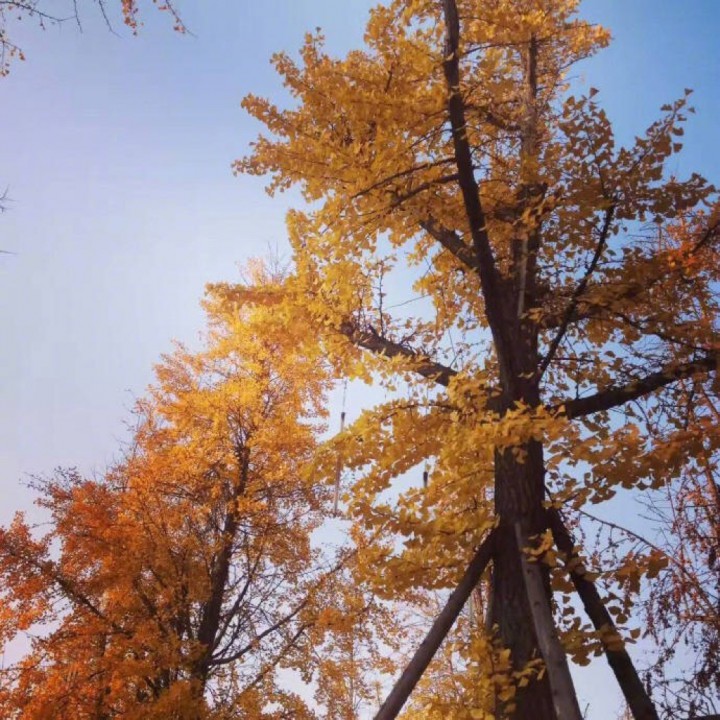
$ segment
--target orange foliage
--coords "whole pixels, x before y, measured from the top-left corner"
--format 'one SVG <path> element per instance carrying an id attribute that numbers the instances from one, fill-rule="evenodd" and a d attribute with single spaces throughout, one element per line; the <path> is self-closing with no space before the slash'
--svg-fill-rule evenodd
<path id="1" fill-rule="evenodd" d="M 20 516 L 0 534 L 0 644 L 20 634 L 31 640 L 28 653 L 0 674 L 0 715 L 27 720 L 98 718 L 239 718 L 319 717 L 282 675 L 294 669 L 307 683 L 322 668 L 321 696 L 344 701 L 345 693 L 330 688 L 331 677 L 355 678 L 355 695 L 364 698 L 362 672 L 328 650 L 319 666 L 316 654 L 331 631 L 335 642 L 354 650 L 357 661 L 373 646 L 377 604 L 368 600 L 349 574 L 353 555 L 344 549 L 335 559 L 313 546 L 312 535 L 321 522 L 329 490 L 313 476 L 311 462 L 323 425 L 327 370 L 306 326 L 285 324 L 281 314 L 245 303 L 224 303 L 211 293 L 206 303 L 210 323 L 205 349 L 195 354 L 180 346 L 156 368 L 157 382 L 137 407 L 137 427 L 126 459 L 100 479 L 87 479 L 67 470 L 40 484 L 40 505 L 50 514 L 50 530 L 40 537 Z M 281 283 L 260 266 L 253 267 L 253 282 L 268 292 L 282 292 Z"/>

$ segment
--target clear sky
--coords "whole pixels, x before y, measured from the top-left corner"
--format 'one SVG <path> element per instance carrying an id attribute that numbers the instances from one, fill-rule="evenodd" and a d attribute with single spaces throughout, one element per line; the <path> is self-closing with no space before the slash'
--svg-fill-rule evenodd
<path id="1" fill-rule="evenodd" d="M 0 84 L 0 188 L 8 187 L 9 211 L 0 216 L 0 248 L 17 253 L 0 257 L 0 522 L 7 522 L 17 508 L 28 508 L 31 494 L 20 485 L 25 474 L 47 472 L 59 465 L 75 465 L 87 472 L 100 471 L 116 456 L 133 400 L 152 379 L 152 366 L 174 337 L 193 344 L 203 324 L 198 304 L 205 282 L 235 278 L 237 264 L 274 246 L 285 249 L 284 212 L 295 197 L 267 198 L 261 179 L 232 177 L 230 162 L 245 153 L 258 128 L 238 106 L 247 91 L 281 99 L 283 91 L 267 60 L 273 51 L 298 48 L 304 32 L 322 26 L 331 50 L 340 52 L 360 45 L 369 0 L 184 0 L 179 6 L 193 36 L 173 34 L 167 17 L 147 7 L 144 27 L 135 39 L 117 22 L 117 34 L 109 34 L 95 8 L 85 0 L 82 33 L 72 24 L 41 30 L 26 20 L 10 30 L 27 55 Z M 578 69 L 579 80 L 598 88 L 621 139 L 629 140 L 656 118 L 659 107 L 692 86 L 697 112 L 686 131 L 686 150 L 671 170 L 683 175 L 697 169 L 720 185 L 720 150 L 717 143 L 720 112 L 720 3 L 715 0 L 586 0 L 582 13 L 612 29 L 615 39 L 611 48 Z M 594 718 L 610 718 L 611 696 L 591 692 Z"/>

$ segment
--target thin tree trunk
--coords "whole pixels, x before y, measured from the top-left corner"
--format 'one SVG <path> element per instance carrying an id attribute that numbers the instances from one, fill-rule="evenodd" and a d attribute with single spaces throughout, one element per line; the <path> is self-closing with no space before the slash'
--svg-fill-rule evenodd
<path id="1" fill-rule="evenodd" d="M 193 674 L 202 695 L 207 684 L 211 659 L 218 641 L 217 633 L 220 627 L 223 601 L 230 570 L 233 549 L 239 525 L 239 519 L 237 513 L 237 500 L 245 494 L 248 482 L 250 457 L 247 448 L 237 447 L 236 452 L 238 463 L 238 476 L 234 481 L 231 495 L 228 499 L 225 519 L 222 532 L 219 551 L 213 560 L 210 576 L 210 596 L 203 605 L 201 618 L 197 633 L 198 644 L 203 648 L 203 653 L 195 665 Z"/>
<path id="2" fill-rule="evenodd" d="M 495 550 L 495 531 L 493 531 L 480 546 L 457 587 L 451 594 L 427 635 L 420 645 L 376 715 L 374 720 L 394 720 L 400 712 L 415 686 L 425 671 L 479 581 Z"/>

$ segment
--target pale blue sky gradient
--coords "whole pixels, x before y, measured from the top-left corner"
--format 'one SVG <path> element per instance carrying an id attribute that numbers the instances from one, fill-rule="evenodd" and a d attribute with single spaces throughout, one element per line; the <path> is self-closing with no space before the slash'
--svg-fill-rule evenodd
<path id="1" fill-rule="evenodd" d="M 284 213 L 294 196 L 269 199 L 259 178 L 232 177 L 230 162 L 244 154 L 259 128 L 238 106 L 248 91 L 281 99 L 282 88 L 268 61 L 272 51 L 297 49 L 304 32 L 322 26 L 332 51 L 341 52 L 361 44 L 368 0 L 187 0 L 179 6 L 194 37 L 173 34 L 166 17 L 148 7 L 140 35 L 133 39 L 118 22 L 118 35 L 108 33 L 94 7 L 85 6 L 82 34 L 71 24 L 43 31 L 26 20 L 11 31 L 29 57 L 0 82 L 0 188 L 9 187 L 10 209 L 0 217 L 0 248 L 18 253 L 0 256 L 0 404 L 0 522 L 7 522 L 17 508 L 28 508 L 31 495 L 19 482 L 26 473 L 44 473 L 59 465 L 76 465 L 85 472 L 100 471 L 117 456 L 132 401 L 152 379 L 152 365 L 176 338 L 193 344 L 204 320 L 198 304 L 205 282 L 236 278 L 236 264 L 276 246 L 285 248 Z M 720 183 L 717 119 L 720 115 L 720 3 L 715 0 L 588 0 L 583 6 L 584 15 L 611 28 L 616 39 L 610 49 L 579 67 L 578 77 L 597 88 L 622 140 L 630 140 L 657 117 L 659 107 L 693 86 L 698 114 L 692 118 L 685 137 L 686 151 L 670 170 L 683 175 L 695 170 Z M 615 686 L 592 692 L 587 685 L 580 691 L 593 698 L 593 718 L 612 718 Z M 612 683 L 606 675 L 596 675 L 590 684 Z"/>

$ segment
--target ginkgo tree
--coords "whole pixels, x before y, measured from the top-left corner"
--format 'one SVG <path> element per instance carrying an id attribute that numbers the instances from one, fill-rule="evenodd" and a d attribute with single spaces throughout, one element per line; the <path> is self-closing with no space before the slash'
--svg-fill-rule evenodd
<path id="1" fill-rule="evenodd" d="M 41 506 L 49 513 L 49 532 L 37 532 L 20 514 L 9 528 L 0 529 L 0 646 L 18 636 L 30 638 L 29 651 L 0 671 L 0 716 L 25 720 L 80 719 L 320 718 L 326 716 L 296 688 L 318 676 L 318 702 L 356 708 L 370 696 L 378 675 L 365 672 L 374 655 L 379 633 L 388 639 L 391 618 L 353 577 L 353 552 L 347 549 L 324 550 L 312 540 L 329 504 L 329 491 L 313 475 L 311 462 L 322 431 L 329 372 L 306 325 L 285 323 L 282 313 L 249 303 L 239 304 L 210 293 L 206 302 L 210 324 L 205 347 L 197 353 L 180 346 L 156 367 L 157 381 L 137 406 L 137 426 L 126 459 L 101 478 L 89 479 L 65 470 L 39 484 Z M 257 264 L 251 281 L 254 288 L 281 288 L 280 279 Z"/>
<path id="2" fill-rule="evenodd" d="M 683 471 L 682 439 L 668 442 L 647 431 L 648 421 L 679 422 L 678 384 L 711 384 L 719 360 L 717 301 L 719 218 L 714 187 L 696 173 L 682 179 L 668 174 L 666 161 L 681 150 L 690 92 L 662 108 L 660 118 L 627 146 L 619 146 L 596 91 L 573 93 L 569 70 L 607 44 L 608 32 L 579 18 L 577 0 L 393 0 L 371 12 L 363 48 L 338 59 L 325 53 L 321 33 L 308 35 L 297 60 L 282 52 L 272 59 L 293 101 L 286 110 L 257 96 L 246 96 L 243 106 L 269 130 L 235 166 L 237 172 L 271 176 L 270 193 L 298 185 L 308 205 L 287 215 L 296 268 L 293 303 L 298 317 L 312 317 L 327 354 L 348 378 L 381 378 L 397 397 L 366 412 L 338 437 L 334 447 L 356 478 L 345 497 L 356 530 L 383 538 L 367 545 L 367 578 L 385 597 L 408 588 L 451 588 L 460 583 L 427 640 L 437 645 L 478 579 L 490 584 L 483 643 L 487 669 L 505 663 L 503 690 L 484 700 L 468 695 L 452 717 L 579 718 L 580 714 L 564 656 L 584 662 L 588 653 L 604 650 L 636 718 L 655 718 L 658 714 L 625 649 L 622 621 L 630 601 L 615 586 L 636 588 L 663 570 L 667 560 L 652 551 L 627 558 L 617 572 L 602 567 L 601 585 L 574 543 L 572 528 L 576 510 L 608 500 L 621 489 L 659 488 Z M 377 717 L 394 718 L 432 654 L 424 645 Z M 590 618 L 576 614 L 570 591 L 575 588 Z M 407 490 L 406 474 L 414 468 L 419 481 Z M 412 314 L 412 299 L 419 297 L 423 311 Z M 427 487 L 419 480 L 423 463 L 427 466 Z M 324 471 L 334 477 L 330 453 Z"/>

